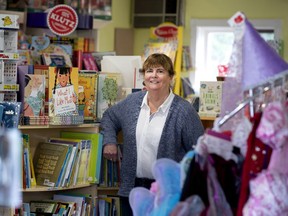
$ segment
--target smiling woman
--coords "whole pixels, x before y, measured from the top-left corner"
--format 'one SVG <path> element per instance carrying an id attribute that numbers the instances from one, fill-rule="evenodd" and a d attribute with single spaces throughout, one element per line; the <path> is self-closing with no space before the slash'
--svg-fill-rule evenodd
<path id="1" fill-rule="evenodd" d="M 123 143 L 122 162 L 120 174 L 121 183 L 119 193 L 122 205 L 122 215 L 133 215 L 128 198 L 130 191 L 135 187 L 140 186 L 150 188 L 151 184 L 155 178 L 152 172 L 152 166 L 155 161 L 160 158 L 169 158 L 178 162 L 182 159 L 184 155 L 196 145 L 198 137 L 203 134 L 204 129 L 198 114 L 190 103 L 181 97 L 173 93 L 171 86 L 174 76 L 174 70 L 172 61 L 167 55 L 160 53 L 154 53 L 145 60 L 143 67 L 145 90 L 136 92 L 129 95 L 123 100 L 111 107 L 104 112 L 101 122 L 101 132 L 103 135 L 103 156 L 109 159 L 113 160 L 117 159 L 117 134 L 122 130 L 123 138 Z"/>

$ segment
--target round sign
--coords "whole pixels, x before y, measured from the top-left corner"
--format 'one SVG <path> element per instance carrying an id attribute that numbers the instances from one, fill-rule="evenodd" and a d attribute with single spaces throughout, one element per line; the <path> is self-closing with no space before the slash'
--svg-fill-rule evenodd
<path id="1" fill-rule="evenodd" d="M 77 14 L 73 8 L 69 6 L 65 5 L 58 5 L 52 8 L 51 8 L 47 16 L 47 23 L 49 28 L 54 34 L 62 36 L 68 35 L 72 33 L 76 28 L 78 24 L 78 18 Z"/>
<path id="2" fill-rule="evenodd" d="M 177 32 L 178 30 L 177 26 L 169 24 L 166 25 L 165 22 L 163 25 L 160 25 L 154 30 L 154 34 L 159 37 L 166 38 L 170 38 L 175 37 L 177 36 Z"/>

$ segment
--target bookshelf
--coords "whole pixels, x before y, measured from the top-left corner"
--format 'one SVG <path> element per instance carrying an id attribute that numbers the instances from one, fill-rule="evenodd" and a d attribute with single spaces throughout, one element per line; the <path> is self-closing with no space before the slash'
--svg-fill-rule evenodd
<path id="1" fill-rule="evenodd" d="M 0 9 L 0 14 L 4 14 L 15 15 L 19 16 L 18 23 L 21 25 L 26 26 L 27 22 L 27 17 L 28 13 L 27 12 L 19 11 L 1 10 Z M 99 29 L 105 27 L 105 26 L 110 24 L 112 21 L 105 20 L 94 18 L 92 16 L 92 23 L 91 25 L 92 29 Z M 87 19 L 87 17 L 83 17 L 83 19 Z M 41 13 L 44 14 L 46 13 Z"/>
<path id="2" fill-rule="evenodd" d="M 0 14 L 0 21 L 1 19 L 0 26 L 0 100 L 5 101 L 16 102 L 17 97 L 16 93 L 19 89 L 19 85 L 17 83 L 17 62 L 19 58 L 19 55 L 17 51 L 18 40 L 18 36 L 19 24 L 18 25 L 19 15 L 17 14 Z"/>
<path id="3" fill-rule="evenodd" d="M 213 128 L 213 124 L 215 119 L 216 119 L 216 117 L 212 117 L 200 116 L 201 121 L 205 129 L 209 128 Z"/>
<path id="4" fill-rule="evenodd" d="M 118 187 L 104 187 L 97 184 L 91 183 L 86 183 L 74 186 L 68 187 L 52 187 L 38 186 L 25 189 L 22 189 L 23 202 L 29 202 L 32 200 L 45 200 L 53 198 L 53 194 L 62 193 L 70 193 L 74 194 L 77 193 L 86 194 L 90 194 L 95 201 L 97 197 L 103 195 L 110 195 L 114 196 L 117 195 Z M 61 131 L 89 132 L 99 133 L 99 123 L 94 123 L 92 124 L 70 125 L 60 126 L 62 125 L 35 125 L 31 126 L 27 125 L 19 126 L 19 130 L 23 133 L 29 134 L 30 138 L 30 147 L 31 155 L 34 156 L 35 150 L 39 142 L 48 140 L 49 137 L 60 137 Z"/>

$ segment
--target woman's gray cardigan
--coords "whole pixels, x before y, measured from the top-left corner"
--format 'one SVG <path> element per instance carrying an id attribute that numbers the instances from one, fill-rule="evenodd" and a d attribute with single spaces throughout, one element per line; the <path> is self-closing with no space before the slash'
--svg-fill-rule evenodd
<path id="1" fill-rule="evenodd" d="M 141 107 L 142 101 L 147 91 L 138 91 L 140 92 L 133 93 L 123 100 L 115 105 L 109 108 L 104 113 L 101 122 L 101 133 L 104 135 L 103 140 L 103 145 L 108 144 L 117 144 L 117 134 L 121 129 L 123 133 L 123 156 L 120 175 L 121 181 L 120 189 L 119 190 L 118 195 L 128 197 L 131 190 L 134 186 L 134 182 L 136 175 L 137 152 L 136 148 L 136 126 Z M 192 146 L 196 145 L 198 137 L 204 133 L 204 129 L 198 114 L 190 103 L 179 96 L 175 95 L 170 108 L 163 130 L 160 141 L 157 155 L 157 159 L 162 158 L 169 158 L 179 162 L 183 157 L 187 151 L 191 150 Z"/>

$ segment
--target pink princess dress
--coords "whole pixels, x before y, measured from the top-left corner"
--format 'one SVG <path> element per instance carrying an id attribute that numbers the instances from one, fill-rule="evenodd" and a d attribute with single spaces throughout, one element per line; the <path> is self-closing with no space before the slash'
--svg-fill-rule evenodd
<path id="1" fill-rule="evenodd" d="M 263 171 L 254 179 L 250 181 L 250 195 L 248 200 L 243 209 L 243 216 L 269 216 L 288 215 L 288 170 L 287 166 L 288 160 L 288 106 L 287 101 L 284 105 L 280 102 L 272 102 L 265 108 L 259 125 L 256 132 L 256 136 L 264 143 L 270 146 L 273 150 L 267 170 Z"/>

